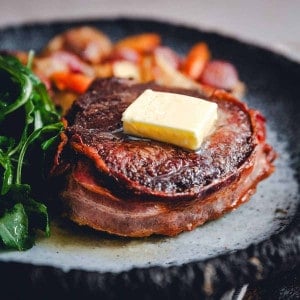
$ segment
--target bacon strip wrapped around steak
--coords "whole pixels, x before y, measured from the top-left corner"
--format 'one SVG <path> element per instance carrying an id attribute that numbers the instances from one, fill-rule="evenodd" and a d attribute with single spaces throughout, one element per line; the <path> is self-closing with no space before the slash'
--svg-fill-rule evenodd
<path id="1" fill-rule="evenodd" d="M 250 109 L 243 103 L 224 91 L 215 91 L 208 95 L 201 95 L 198 91 L 164 87 L 153 83 L 139 84 L 126 79 L 109 78 L 96 80 L 85 94 L 79 97 L 66 116 L 66 128 L 62 135 L 62 141 L 58 148 L 51 176 L 64 178 L 64 185 L 59 193 L 65 215 L 76 223 L 89 226 L 95 229 L 123 236 L 140 237 L 158 234 L 172 236 L 184 231 L 191 230 L 207 221 L 214 219 L 246 202 L 255 191 L 258 183 L 273 172 L 274 168 L 272 163 L 276 156 L 271 146 L 266 143 L 265 128 L 265 119 L 258 111 Z M 219 115 L 215 130 L 203 143 L 198 151 L 190 151 L 168 144 L 146 139 L 133 138 L 123 133 L 121 118 L 123 111 L 147 88 L 159 91 L 174 92 L 207 99 L 218 104 Z"/>

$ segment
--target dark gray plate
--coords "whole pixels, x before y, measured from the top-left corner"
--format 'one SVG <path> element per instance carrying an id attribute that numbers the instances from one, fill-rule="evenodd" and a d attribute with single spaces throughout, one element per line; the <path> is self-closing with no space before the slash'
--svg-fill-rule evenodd
<path id="1" fill-rule="evenodd" d="M 39 238 L 36 246 L 25 252 L 0 252 L 0 262 L 1 290 L 13 298 L 23 298 L 29 295 L 36 295 L 43 298 L 66 297 L 80 298 L 85 296 L 114 299 L 130 298 L 151 299 L 197 299 L 205 296 L 218 298 L 226 291 L 246 283 L 264 279 L 290 269 L 298 263 L 300 255 L 299 194 L 299 165 L 300 134 L 299 125 L 300 107 L 297 90 L 300 78 L 300 65 L 282 56 L 249 44 L 217 34 L 155 21 L 124 19 L 36 24 L 5 28 L 0 31 L 0 48 L 7 49 L 40 50 L 52 36 L 68 28 L 83 24 L 93 25 L 104 31 L 115 41 L 130 34 L 152 31 L 160 33 L 164 44 L 170 46 L 183 55 L 195 43 L 202 40 L 207 42 L 215 58 L 228 60 L 237 66 L 242 80 L 246 83 L 248 90 L 245 100 L 250 106 L 263 112 L 267 119 L 268 140 L 279 154 L 276 164 L 276 172 L 269 178 L 260 184 L 256 193 L 248 203 L 218 220 L 209 223 L 191 232 L 184 233 L 175 238 L 155 237 L 140 239 L 130 239 L 118 238 L 81 228 L 57 219 L 52 222 L 52 235 L 50 239 Z"/>

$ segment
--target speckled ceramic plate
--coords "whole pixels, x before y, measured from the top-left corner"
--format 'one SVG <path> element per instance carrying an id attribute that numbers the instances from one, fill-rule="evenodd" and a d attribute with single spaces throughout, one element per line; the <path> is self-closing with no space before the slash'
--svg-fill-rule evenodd
<path id="1" fill-rule="evenodd" d="M 241 78 L 247 85 L 247 94 L 244 100 L 252 107 L 260 110 L 267 117 L 267 131 L 269 143 L 275 148 L 279 155 L 276 161 L 276 171 L 271 177 L 259 184 L 257 192 L 250 201 L 234 211 L 191 232 L 183 233 L 176 237 L 154 237 L 138 239 L 120 238 L 82 228 L 57 218 L 52 221 L 52 235 L 49 239 L 41 237 L 33 248 L 25 252 L 0 252 L 0 272 L 1 278 L 0 289 L 6 291 L 12 298 L 34 295 L 53 299 L 54 296 L 79 298 L 84 296 L 114 299 L 130 298 L 151 299 L 155 298 L 172 299 L 197 299 L 201 296 L 219 297 L 232 288 L 267 277 L 290 268 L 298 262 L 300 254 L 299 215 L 298 211 L 299 195 L 299 165 L 300 134 L 299 127 L 300 105 L 298 89 L 300 77 L 300 65 L 272 52 L 215 33 L 205 32 L 195 29 L 154 21 L 120 19 L 108 20 L 36 24 L 0 29 L 0 48 L 7 49 L 40 50 L 52 36 L 70 27 L 85 24 L 96 26 L 115 40 L 131 34 L 142 32 L 158 32 L 162 37 L 163 43 L 170 46 L 183 55 L 196 42 L 203 40 L 209 44 L 214 58 L 229 60 L 238 68 Z"/>

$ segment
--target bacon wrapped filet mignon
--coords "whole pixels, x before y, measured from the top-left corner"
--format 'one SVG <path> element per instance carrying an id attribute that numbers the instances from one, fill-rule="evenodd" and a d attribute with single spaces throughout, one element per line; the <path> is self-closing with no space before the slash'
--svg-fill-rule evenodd
<path id="1" fill-rule="evenodd" d="M 111 78 L 95 80 L 87 92 L 76 100 L 65 118 L 66 124 L 51 173 L 53 177 L 63 178 L 64 183 L 59 193 L 59 197 L 63 204 L 63 212 L 68 218 L 81 225 L 86 225 L 95 229 L 123 236 L 140 237 L 158 234 L 171 236 L 190 230 L 208 221 L 216 218 L 246 202 L 255 191 L 258 183 L 272 173 L 274 167 L 272 163 L 276 156 L 271 146 L 266 143 L 265 126 L 265 119 L 258 111 L 250 109 L 243 103 L 224 91 L 217 90 L 205 96 L 198 91 L 164 87 L 153 83 L 140 84 L 124 79 Z M 198 151 L 191 151 L 162 142 L 128 136 L 123 132 L 121 118 L 124 111 L 144 90 L 149 88 L 153 90 L 171 92 L 203 98 L 218 103 L 218 119 L 214 131 L 205 140 Z"/>

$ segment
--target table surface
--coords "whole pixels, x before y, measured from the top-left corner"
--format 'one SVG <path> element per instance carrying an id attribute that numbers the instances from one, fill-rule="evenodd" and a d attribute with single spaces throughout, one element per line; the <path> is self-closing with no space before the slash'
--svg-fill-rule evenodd
<path id="1" fill-rule="evenodd" d="M 255 0 L 250 1 L 232 0 L 221 1 L 213 0 L 208 1 L 198 0 L 187 0 L 183 1 L 171 0 L 153 0 L 149 1 L 141 0 L 91 0 L 87 1 L 81 0 L 67 0 L 63 1 L 53 0 L 49 1 L 37 0 L 24 1 L 14 0 L 0 0 L 1 14 L 0 23 L 1 27 L 9 25 L 31 22 L 68 19 L 114 17 L 118 16 L 151 18 L 189 25 L 203 29 L 216 31 L 273 49 L 300 61 L 300 0 L 294 0 L 267 0 L 263 1 Z"/>

